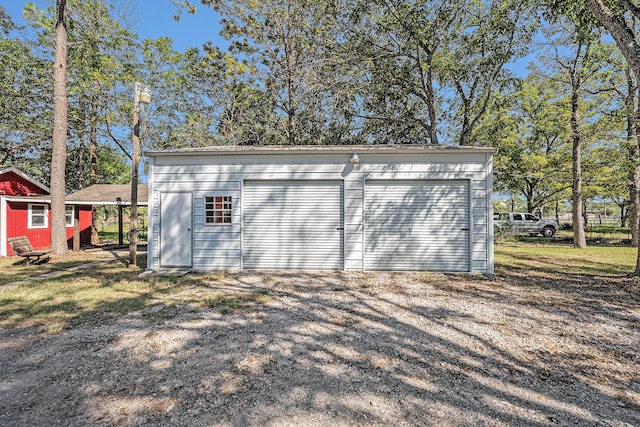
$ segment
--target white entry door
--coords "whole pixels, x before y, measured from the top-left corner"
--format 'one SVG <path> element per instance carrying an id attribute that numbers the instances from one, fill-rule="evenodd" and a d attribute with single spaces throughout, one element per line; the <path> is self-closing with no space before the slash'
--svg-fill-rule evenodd
<path id="1" fill-rule="evenodd" d="M 160 193 L 160 267 L 192 267 L 192 194 L 184 192 L 169 192 L 167 193 Z"/>

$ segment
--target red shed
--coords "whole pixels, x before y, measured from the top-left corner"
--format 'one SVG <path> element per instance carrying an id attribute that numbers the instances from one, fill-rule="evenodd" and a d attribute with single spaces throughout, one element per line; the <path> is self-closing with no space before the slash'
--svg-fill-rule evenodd
<path id="1" fill-rule="evenodd" d="M 15 255 L 6 239 L 23 235 L 28 238 L 35 250 L 49 249 L 51 242 L 50 238 L 51 232 L 50 189 L 46 186 L 13 167 L 0 170 L 0 256 Z M 66 207 L 67 229 L 67 236 L 69 247 L 73 247 L 74 225 L 79 225 L 80 247 L 90 244 L 90 232 L 92 211 L 90 206 L 75 206 L 68 203 Z"/>

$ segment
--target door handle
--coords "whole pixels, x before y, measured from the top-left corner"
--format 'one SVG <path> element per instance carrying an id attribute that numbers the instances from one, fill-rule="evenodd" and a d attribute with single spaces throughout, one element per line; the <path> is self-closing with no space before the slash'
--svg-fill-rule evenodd
<path id="1" fill-rule="evenodd" d="M 341 231 L 345 230 L 344 229 L 344 227 L 337 227 L 336 230 Z"/>

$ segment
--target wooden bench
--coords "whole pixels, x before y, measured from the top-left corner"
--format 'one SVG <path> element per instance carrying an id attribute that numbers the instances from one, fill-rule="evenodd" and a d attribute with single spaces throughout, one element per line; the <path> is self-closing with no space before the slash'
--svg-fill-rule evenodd
<path id="1" fill-rule="evenodd" d="M 49 254 L 51 250 L 34 251 L 33 247 L 26 236 L 20 236 L 18 237 L 9 238 L 8 241 L 11 247 L 17 255 L 25 258 L 25 264 L 29 265 L 31 261 L 31 258 L 35 258 L 37 263 L 40 261 L 42 256 Z"/>

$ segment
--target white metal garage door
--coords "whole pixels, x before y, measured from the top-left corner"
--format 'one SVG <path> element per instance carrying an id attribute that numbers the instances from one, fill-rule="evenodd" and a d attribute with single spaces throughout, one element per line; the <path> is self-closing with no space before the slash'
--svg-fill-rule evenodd
<path id="1" fill-rule="evenodd" d="M 341 182 L 329 181 L 245 181 L 243 195 L 243 269 L 341 269 L 343 265 L 343 187 Z"/>
<path id="2" fill-rule="evenodd" d="M 460 180 L 437 181 L 422 180 L 420 181 L 367 181 L 365 188 L 365 270 L 416 270 L 439 271 L 470 271 L 470 219 L 468 181 Z"/>

